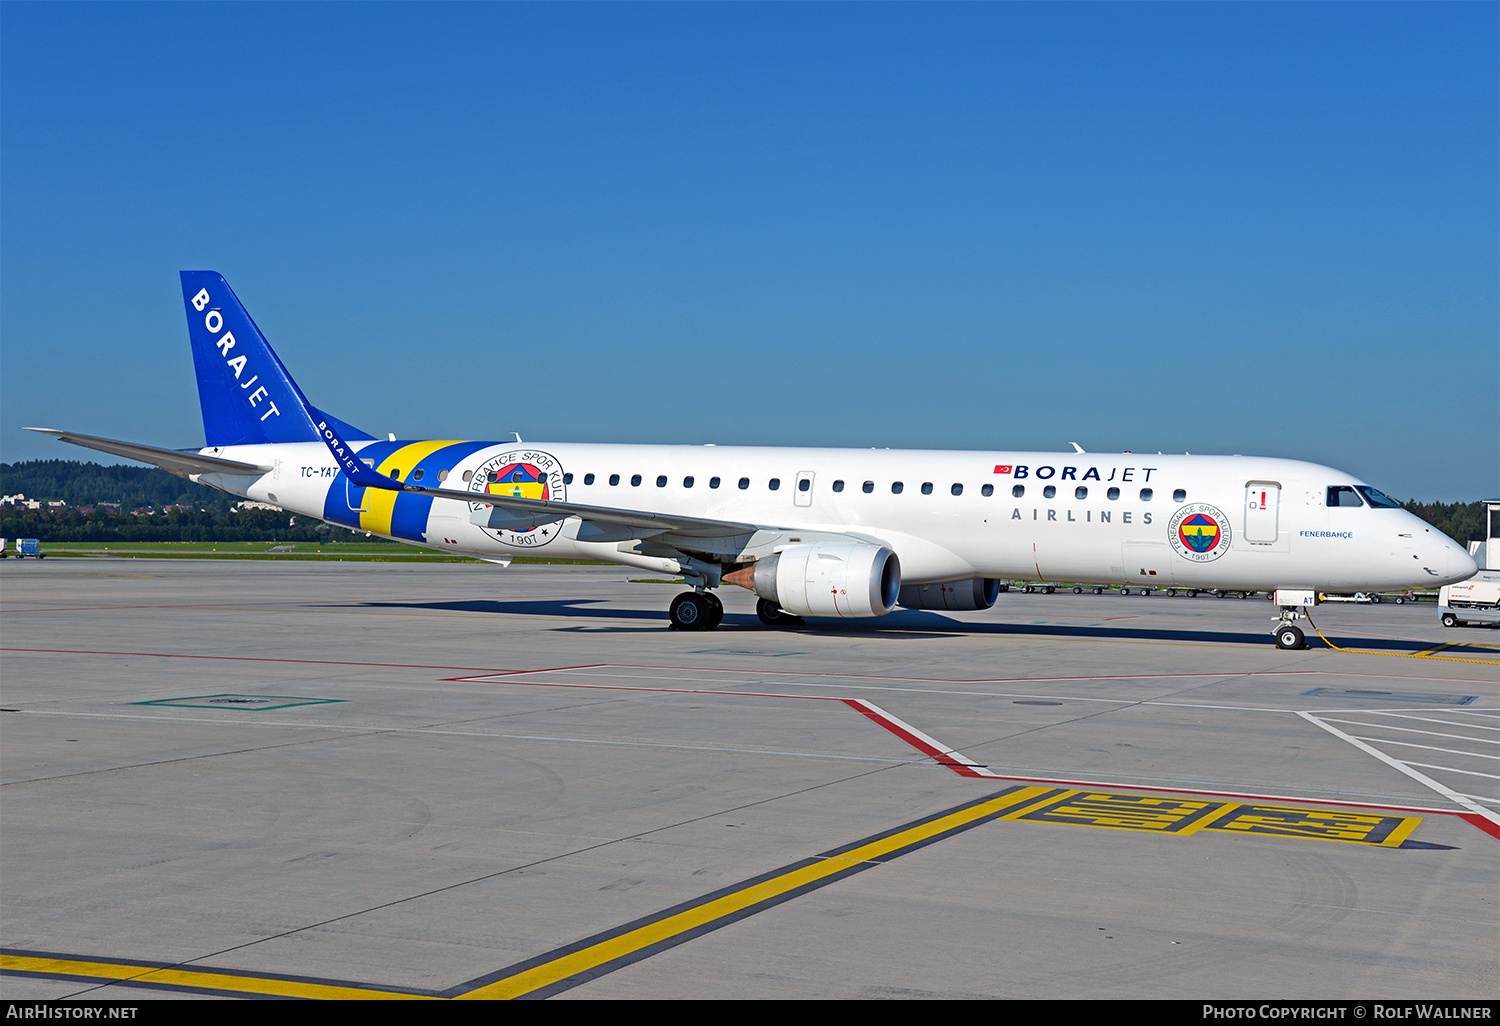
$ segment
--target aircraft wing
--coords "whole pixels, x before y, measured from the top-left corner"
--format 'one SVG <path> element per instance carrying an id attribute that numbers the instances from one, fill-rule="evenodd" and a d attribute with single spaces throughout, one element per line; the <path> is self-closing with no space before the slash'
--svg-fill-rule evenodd
<path id="1" fill-rule="evenodd" d="M 651 532 L 665 532 L 696 537 L 732 536 L 754 531 L 766 525 L 699 518 L 638 510 L 598 506 L 560 501 L 531 499 L 478 492 L 426 487 L 392 480 L 370 472 L 380 483 L 355 482 L 366 486 L 423 494 L 438 498 L 490 505 L 518 515 L 563 518 L 573 516 L 596 523 L 614 525 Z"/>
<path id="2" fill-rule="evenodd" d="M 152 464 L 180 476 L 204 473 L 214 473 L 258 476 L 274 468 L 203 455 L 193 450 L 175 450 L 51 429 L 30 427 L 25 430 L 53 435 L 63 441 L 141 462 Z"/>

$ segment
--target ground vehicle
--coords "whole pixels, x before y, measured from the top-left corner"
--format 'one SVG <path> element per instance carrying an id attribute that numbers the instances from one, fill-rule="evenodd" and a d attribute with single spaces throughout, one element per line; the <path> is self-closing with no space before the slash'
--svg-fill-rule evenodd
<path id="1" fill-rule="evenodd" d="M 1479 572 L 1464 581 L 1442 586 L 1438 597 L 1442 624 L 1447 627 L 1475 625 L 1500 625 L 1500 543 L 1500 499 L 1486 500 L 1486 540 L 1471 545 L 1471 554 L 1480 568 Z"/>
<path id="2" fill-rule="evenodd" d="M 16 541 L 16 558 L 34 557 L 42 560 L 46 556 L 41 552 L 39 541 L 35 539 L 27 539 L 23 538 Z"/>
<path id="3" fill-rule="evenodd" d="M 1441 622 L 1447 627 L 1500 624 L 1500 569 L 1481 571 L 1467 581 L 1442 587 L 1439 596 L 1439 604 L 1441 611 Z"/>

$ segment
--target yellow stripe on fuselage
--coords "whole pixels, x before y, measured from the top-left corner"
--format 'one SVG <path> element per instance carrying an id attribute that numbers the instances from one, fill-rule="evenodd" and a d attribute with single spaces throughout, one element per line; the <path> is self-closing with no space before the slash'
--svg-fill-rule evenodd
<path id="1" fill-rule="evenodd" d="M 417 464 L 440 449 L 458 443 L 452 440 L 420 441 L 403 446 L 394 451 L 374 469 L 383 476 L 390 477 L 393 470 L 397 472 L 399 480 L 405 481 Z M 390 535 L 395 503 L 400 494 L 396 491 L 370 488 L 366 490 L 366 509 L 360 513 L 360 528 L 376 534 Z"/>

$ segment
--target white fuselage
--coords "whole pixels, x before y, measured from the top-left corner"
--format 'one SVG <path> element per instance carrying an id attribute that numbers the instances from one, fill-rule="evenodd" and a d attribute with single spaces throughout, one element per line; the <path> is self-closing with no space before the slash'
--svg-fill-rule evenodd
<path id="1" fill-rule="evenodd" d="M 1403 509 L 1326 505 L 1330 487 L 1363 484 L 1341 471 L 1300 461 L 1249 457 L 732 447 L 723 446 L 405 442 L 355 443 L 379 473 L 432 486 L 476 491 L 475 503 L 350 488 L 322 443 L 205 448 L 204 453 L 276 468 L 258 478 L 203 474 L 197 479 L 226 491 L 375 534 L 489 559 L 521 555 L 598 559 L 673 572 L 678 564 L 643 545 L 594 530 L 578 516 L 518 531 L 484 527 L 483 483 L 495 468 L 522 467 L 528 495 L 586 505 L 757 524 L 794 542 L 805 532 L 850 535 L 884 543 L 898 555 L 903 583 L 952 581 L 975 577 L 1238 589 L 1311 588 L 1333 591 L 1433 587 L 1472 575 L 1475 564 L 1459 546 Z"/>

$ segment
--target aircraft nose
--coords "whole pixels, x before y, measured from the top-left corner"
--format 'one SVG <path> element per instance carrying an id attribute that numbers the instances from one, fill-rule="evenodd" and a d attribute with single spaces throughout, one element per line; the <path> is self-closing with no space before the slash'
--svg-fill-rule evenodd
<path id="1" fill-rule="evenodd" d="M 1436 575 L 1433 583 L 1450 584 L 1461 582 L 1475 575 L 1479 569 L 1475 559 L 1455 543 L 1444 539 L 1436 550 L 1429 553 L 1429 558 L 1423 561 L 1424 569 Z"/>

